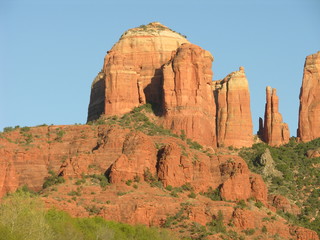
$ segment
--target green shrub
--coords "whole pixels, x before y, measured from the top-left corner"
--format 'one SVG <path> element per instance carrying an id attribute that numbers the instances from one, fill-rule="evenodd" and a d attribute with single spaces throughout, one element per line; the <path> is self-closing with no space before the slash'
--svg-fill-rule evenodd
<path id="1" fill-rule="evenodd" d="M 260 208 L 264 206 L 264 205 L 261 201 L 257 201 L 255 204 L 256 207 Z"/>
<path id="2" fill-rule="evenodd" d="M 196 194 L 193 192 L 192 192 L 187 196 L 190 198 L 196 198 Z"/>
<path id="3" fill-rule="evenodd" d="M 244 200 L 241 200 L 237 202 L 237 207 L 242 209 L 247 208 L 247 204 L 246 203 Z"/>
<path id="4" fill-rule="evenodd" d="M 16 128 L 10 127 L 4 127 L 3 130 L 3 132 L 10 132 L 14 130 Z"/>
<path id="5" fill-rule="evenodd" d="M 264 225 L 261 230 L 262 232 L 263 233 L 267 233 L 267 229 L 265 225 Z"/>
<path id="6" fill-rule="evenodd" d="M 190 183 L 189 182 L 185 184 L 180 187 L 185 191 L 193 191 L 194 189 Z"/>
<path id="7" fill-rule="evenodd" d="M 218 233 L 226 233 L 226 227 L 225 227 L 223 222 L 224 218 L 223 214 L 221 210 L 219 210 L 217 216 L 213 216 L 212 221 L 209 223 L 207 225 L 210 231 Z"/>
<path id="8" fill-rule="evenodd" d="M 126 185 L 130 186 L 132 184 L 132 180 L 127 180 L 126 183 Z"/>
<path id="9" fill-rule="evenodd" d="M 60 184 L 65 182 L 65 180 L 62 176 L 58 176 L 54 171 L 50 170 L 49 171 L 49 176 L 45 178 L 45 180 L 43 184 L 43 189 L 47 188 L 54 185 Z"/>
<path id="10" fill-rule="evenodd" d="M 242 231 L 244 232 L 244 233 L 249 236 L 254 234 L 255 233 L 255 229 L 246 229 Z"/>
<path id="11" fill-rule="evenodd" d="M 220 190 L 219 188 L 215 189 L 212 189 L 212 187 L 209 187 L 208 191 L 203 193 L 200 193 L 200 194 L 209 198 L 214 201 L 221 201 L 222 199 L 220 194 Z"/>

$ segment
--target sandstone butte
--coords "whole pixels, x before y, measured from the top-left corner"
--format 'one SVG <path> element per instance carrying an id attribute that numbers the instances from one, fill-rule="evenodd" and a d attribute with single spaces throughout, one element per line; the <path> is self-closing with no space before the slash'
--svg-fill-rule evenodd
<path id="1" fill-rule="evenodd" d="M 305 62 L 303 75 L 302 86 L 300 90 L 300 99 L 299 118 L 297 134 L 301 141 L 306 142 L 320 137 L 320 75 L 320 52 L 307 56 Z"/>
<path id="2" fill-rule="evenodd" d="M 213 82 L 212 78 L 213 74 L 211 68 L 213 57 L 208 51 L 202 49 L 198 46 L 189 43 L 185 37 L 173 31 L 160 23 L 155 22 L 128 30 L 106 55 L 102 71 L 98 75 L 93 82 L 88 113 L 88 121 L 97 119 L 102 115 L 108 116 L 119 115 L 130 112 L 133 108 L 148 103 L 152 104 L 159 119 L 159 123 L 177 134 L 185 134 L 189 138 L 209 147 L 225 146 L 244 147 L 251 146 L 253 141 L 249 86 L 243 68 L 229 75 L 221 81 Z"/>
<path id="3" fill-rule="evenodd" d="M 285 123 L 283 123 L 282 116 L 279 112 L 279 99 L 276 93 L 276 89 L 268 86 L 266 89 L 266 100 L 264 120 L 264 123 L 263 127 L 261 122 L 259 125 L 259 131 L 261 139 L 268 144 L 272 146 L 279 146 L 285 144 L 289 142 L 290 134 L 288 125 Z"/>
<path id="4" fill-rule="evenodd" d="M 107 116 L 124 114 L 132 110 L 133 108 L 148 102 L 157 105 L 161 105 L 162 99 L 161 85 L 163 74 L 161 69 L 163 65 L 169 61 L 172 55 L 172 51 L 174 51 L 183 43 L 188 43 L 188 40 L 183 36 L 177 33 L 157 22 L 127 30 L 106 55 L 102 69 L 92 84 L 91 94 L 88 115 L 88 121 L 98 119 L 102 113 Z"/>
<path id="5" fill-rule="evenodd" d="M 159 226 L 164 224 L 168 216 L 177 214 L 182 211 L 185 217 L 184 224 L 190 224 L 194 222 L 204 225 L 216 218 L 221 210 L 224 217 L 224 225 L 233 231 L 239 232 L 253 228 L 257 231 L 246 239 L 253 239 L 264 233 L 259 230 L 265 226 L 270 236 L 278 235 L 284 239 L 315 240 L 319 239 L 315 232 L 304 228 L 290 225 L 274 211 L 279 210 L 294 214 L 299 213 L 300 209 L 281 196 L 268 196 L 267 188 L 261 176 L 250 172 L 246 163 L 240 156 L 225 154 L 212 155 L 190 148 L 187 143 L 180 138 L 160 135 L 150 136 L 140 132 L 114 124 L 104 125 L 42 126 L 2 133 L 0 140 L 0 177 L 0 196 L 14 191 L 20 186 L 26 185 L 33 190 L 41 190 L 49 169 L 66 179 L 66 183 L 47 188 L 42 191 L 41 197 L 48 207 L 53 206 L 68 212 L 73 216 L 80 217 L 86 217 L 93 213 L 89 211 L 93 206 L 99 210 L 96 214 L 108 220 L 119 221 L 132 224 L 145 224 L 149 226 Z M 165 186 L 180 187 L 185 185 L 197 194 L 195 199 L 189 198 L 189 191 L 180 193 L 178 197 L 173 197 L 169 190 L 149 186 L 150 179 L 161 182 Z M 261 209 L 253 206 L 247 209 L 237 208 L 237 201 L 249 199 L 262 202 L 265 207 Z M 210 190 L 218 188 L 224 201 L 214 201 L 197 193 Z M 103 173 L 107 175 L 112 184 L 103 188 L 99 186 L 99 180 L 93 176 L 98 176 Z M 271 218 L 275 214 L 275 220 L 266 224 L 263 219 Z M 26 142 L 32 136 L 32 144 Z M 77 197 L 72 196 L 73 192 L 77 192 Z M 233 222 L 232 226 L 227 224 Z M 130 181 L 134 182 L 129 186 Z"/>
<path id="6" fill-rule="evenodd" d="M 253 130 L 250 106 L 250 96 L 248 82 L 245 75 L 244 68 L 240 67 L 239 71 L 236 71 L 230 74 L 222 80 L 213 82 L 213 87 L 216 101 L 217 115 L 217 138 L 218 146 L 250 147 L 253 143 Z"/>

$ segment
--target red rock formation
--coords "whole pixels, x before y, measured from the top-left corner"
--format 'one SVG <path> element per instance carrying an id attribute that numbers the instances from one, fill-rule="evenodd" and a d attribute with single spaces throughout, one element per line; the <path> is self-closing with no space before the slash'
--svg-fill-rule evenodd
<path id="1" fill-rule="evenodd" d="M 143 180 L 145 172 L 150 172 L 153 176 L 156 174 L 157 154 L 154 144 L 150 138 L 144 134 L 140 132 L 133 132 L 128 134 L 123 144 L 122 155 L 112 164 L 109 176 L 111 183 L 117 183 L 124 182 L 128 180 L 133 180 L 136 176 Z"/>
<path id="2" fill-rule="evenodd" d="M 320 137 L 320 81 L 320 52 L 307 56 L 304 67 L 302 86 L 300 90 L 300 98 L 299 121 L 298 126 L 297 135 L 303 142 L 307 142 Z"/>
<path id="3" fill-rule="evenodd" d="M 219 187 L 222 197 L 230 201 L 254 197 L 266 204 L 267 189 L 260 176 L 250 172 L 244 160 L 234 155 L 215 155 L 209 156 L 202 152 L 189 148 L 185 142 L 177 138 L 165 136 L 147 136 L 143 133 L 108 125 L 94 126 L 61 126 L 37 127 L 26 130 L 15 130 L 9 133 L 2 133 L 0 140 L 0 155 L 6 158 L 0 158 L 0 172 L 0 190 L 2 195 L 9 191 L 14 191 L 17 187 L 25 184 L 33 190 L 40 190 L 49 169 L 66 177 L 66 184 L 53 186 L 58 191 L 52 191 L 52 188 L 45 189 L 43 197 L 48 207 L 53 206 L 69 212 L 74 216 L 82 217 L 89 216 L 89 208 L 93 206 L 98 210 L 98 215 L 110 220 L 119 221 L 134 224 L 138 223 L 154 226 L 162 225 L 169 215 L 173 216 L 184 207 L 188 223 L 196 222 L 205 225 L 217 216 L 219 211 L 223 213 L 225 225 L 233 221 L 235 226 L 234 231 L 256 228 L 256 235 L 261 234 L 260 230 L 266 223 L 262 220 L 269 217 L 264 208 L 238 209 L 235 203 L 222 201 L 214 201 L 197 193 L 207 191 L 210 187 L 214 189 Z M 277 216 L 275 221 L 268 222 L 267 228 L 270 235 L 278 234 L 287 240 L 295 235 L 304 240 L 309 239 L 318 239 L 316 233 L 307 229 L 287 226 L 284 219 Z M 177 198 L 170 195 L 168 190 L 152 187 L 143 181 L 145 169 L 149 169 L 153 176 L 157 175 L 165 186 L 179 187 L 184 184 L 189 183 L 193 186 L 196 194 L 196 199 L 189 199 L 190 191 L 181 192 Z M 101 188 L 94 178 L 90 178 L 90 174 L 103 174 L 108 169 L 111 180 L 114 184 Z M 141 181 L 133 186 L 128 186 L 122 182 L 132 180 L 135 176 L 139 176 Z M 80 192 L 82 196 L 80 201 L 75 202 L 70 193 L 72 191 Z M 79 186 L 77 178 L 81 178 L 83 174 L 87 176 L 84 183 Z M 156 150 L 155 143 L 164 145 Z"/>
<path id="4" fill-rule="evenodd" d="M 187 137 L 204 145 L 212 146 L 216 146 L 215 121 L 215 107 L 213 94 L 211 90 L 212 74 L 211 66 L 213 59 L 212 55 L 208 52 L 193 44 L 183 44 L 176 52 L 170 62 L 166 64 L 163 68 L 164 79 L 163 83 L 164 101 L 164 126 L 171 129 L 178 134 L 185 133 Z"/>
<path id="5" fill-rule="evenodd" d="M 48 171 L 52 170 L 56 173 L 67 178 L 70 177 L 79 177 L 83 173 L 89 174 L 98 173 L 100 174 L 110 167 L 110 166 L 122 153 L 123 144 L 129 131 L 128 129 L 121 129 L 116 127 L 104 126 L 98 127 L 85 125 L 83 126 L 55 126 L 30 128 L 27 132 L 16 130 L 12 132 L 6 133 L 4 138 L 0 138 L 0 155 L 5 157 L 0 159 L 0 197 L 7 192 L 14 191 L 20 186 L 26 185 L 31 189 L 37 191 L 41 189 L 45 178 L 48 176 Z M 33 139 L 30 143 L 25 142 L 26 138 Z"/>
<path id="6" fill-rule="evenodd" d="M 126 113 L 138 106 L 147 102 L 160 105 L 162 100 L 161 83 L 162 85 L 162 74 L 161 67 L 170 60 L 172 51 L 176 50 L 182 43 L 188 43 L 187 39 L 181 35 L 158 23 L 150 23 L 150 24 L 131 29 L 124 33 L 119 40 L 106 55 L 102 71 L 93 82 L 91 91 L 91 95 L 88 113 L 88 121 L 96 119 L 102 114 L 111 115 L 116 115 Z"/>
<path id="7" fill-rule="evenodd" d="M 320 157 L 320 148 L 315 149 L 309 150 L 308 149 L 307 154 L 306 152 L 308 158 L 315 158 Z"/>
<path id="8" fill-rule="evenodd" d="M 263 141 L 272 146 L 279 146 L 285 144 L 289 142 L 290 134 L 289 129 L 287 124 L 282 122 L 282 116 L 279 112 L 279 100 L 276 94 L 276 89 L 268 86 L 266 89 L 266 103 L 265 108 L 264 125 L 261 138 L 262 137 Z"/>
<path id="9" fill-rule="evenodd" d="M 291 204 L 288 199 L 283 196 L 279 195 L 270 195 L 269 194 L 268 199 L 272 206 L 274 206 L 277 210 L 290 213 L 291 214 L 297 215 L 301 213 L 301 212 L 300 208 L 296 205 L 295 204 Z"/>
<path id="10" fill-rule="evenodd" d="M 290 233 L 293 235 L 295 235 L 297 240 L 318 240 L 319 238 L 316 232 L 313 231 L 302 227 L 293 226 L 292 228 L 291 226 Z"/>
<path id="11" fill-rule="evenodd" d="M 253 145 L 253 130 L 250 106 L 250 96 L 248 82 L 245 75 L 244 68 L 240 67 L 239 71 L 234 72 L 230 74 L 222 80 L 214 82 L 213 86 L 215 94 L 217 113 L 216 117 L 217 119 L 217 138 L 218 146 L 222 146 L 247 147 Z"/>

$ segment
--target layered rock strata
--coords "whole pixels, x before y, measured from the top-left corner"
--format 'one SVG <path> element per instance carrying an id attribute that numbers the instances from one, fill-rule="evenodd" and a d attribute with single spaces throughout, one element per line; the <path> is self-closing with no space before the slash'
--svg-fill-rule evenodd
<path id="1" fill-rule="evenodd" d="M 171 30 L 160 23 L 155 22 L 135 28 L 129 30 L 122 35 L 120 39 L 112 48 L 105 57 L 103 68 L 94 81 L 91 88 L 91 94 L 88 112 L 88 121 L 94 120 L 98 118 L 103 114 L 108 116 L 126 113 L 138 106 L 147 102 L 157 105 L 161 105 L 162 97 L 161 87 L 162 81 L 162 72 L 161 67 L 170 60 L 172 51 L 176 50 L 182 43 L 187 43 L 188 41 L 184 36 Z"/>
<path id="2" fill-rule="evenodd" d="M 211 89 L 212 75 L 211 67 L 213 59 L 212 55 L 198 46 L 191 44 L 183 44 L 173 55 L 172 59 L 163 67 L 163 76 L 164 74 L 163 87 L 164 125 L 167 128 L 172 129 L 175 133 L 179 134 L 183 133 L 188 137 L 204 145 L 216 146 L 215 119 L 215 110 L 214 97 Z"/>
<path id="3" fill-rule="evenodd" d="M 305 62 L 303 75 L 302 86 L 300 90 L 300 99 L 299 118 L 297 134 L 301 141 L 306 142 L 320 137 L 320 75 L 320 52 L 307 56 Z"/>
<path id="4" fill-rule="evenodd" d="M 244 68 L 240 67 L 239 71 L 236 71 L 230 74 L 222 80 L 213 82 L 213 86 L 217 111 L 216 119 L 217 139 L 218 146 L 232 146 L 236 147 L 251 146 L 253 143 L 253 129 L 250 106 L 250 96 L 248 82 L 245 75 Z"/>
<path id="5" fill-rule="evenodd" d="M 282 116 L 279 112 L 279 99 L 276 93 L 276 89 L 268 86 L 266 89 L 266 100 L 264 120 L 263 130 L 258 132 L 263 133 L 261 137 L 263 141 L 272 146 L 279 146 L 285 144 L 289 142 L 290 134 L 288 125 L 285 123 L 283 123 Z"/>

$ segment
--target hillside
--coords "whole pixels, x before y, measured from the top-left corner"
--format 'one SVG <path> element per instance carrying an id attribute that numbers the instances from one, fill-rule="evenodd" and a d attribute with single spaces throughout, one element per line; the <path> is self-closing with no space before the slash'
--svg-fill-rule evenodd
<path id="1" fill-rule="evenodd" d="M 230 148 L 222 148 L 217 150 L 207 149 L 187 138 L 182 134 L 178 136 L 159 126 L 152 119 L 152 109 L 148 106 L 144 106 L 120 117 L 112 117 L 97 120 L 86 125 L 64 126 L 43 126 L 28 128 L 8 128 L 0 135 L 1 155 L 6 157 L 7 161 L 1 164 L 6 167 L 2 173 L 2 192 L 13 191 L 21 185 L 38 192 L 40 198 L 47 207 L 54 206 L 59 209 L 69 212 L 72 216 L 79 217 L 100 216 L 106 219 L 134 224 L 141 223 L 150 226 L 158 226 L 176 231 L 181 236 L 197 239 L 221 239 L 217 236 L 227 239 L 319 239 L 312 231 L 291 225 L 293 218 L 295 225 L 303 225 L 318 231 L 316 222 L 310 223 L 309 218 L 316 215 L 306 215 L 306 219 L 301 219 L 302 214 L 295 217 L 291 214 L 278 212 L 273 202 L 267 199 L 267 192 L 261 179 L 249 172 L 244 161 L 237 154 L 238 150 Z M 255 158 L 262 151 L 255 146 L 251 149 L 241 149 L 240 156 Z M 309 176 L 313 181 L 306 187 L 310 190 L 317 176 L 312 177 L 313 168 L 305 167 L 305 172 L 297 172 L 295 177 Z M 311 198 L 301 198 L 299 205 L 304 213 L 306 206 L 316 208 L 315 202 L 310 203 Z M 294 144 L 296 149 L 305 149 L 301 153 L 317 145 Z M 289 147 L 271 148 L 278 153 Z M 149 164 L 155 156 L 155 169 Z M 319 163 L 319 158 L 314 158 L 310 164 Z M 290 198 L 297 199 L 285 192 L 280 193 Z M 270 185 L 271 193 L 275 193 L 274 185 Z M 162 165 L 166 158 L 171 165 Z M 295 161 L 297 166 L 299 161 L 306 160 L 302 158 Z M 287 183 L 284 187 L 294 187 Z M 118 159 L 115 164 L 111 159 Z M 174 163 L 178 156 L 179 161 Z"/>

